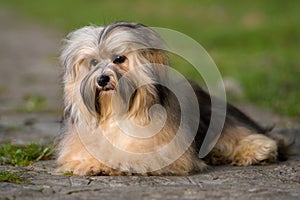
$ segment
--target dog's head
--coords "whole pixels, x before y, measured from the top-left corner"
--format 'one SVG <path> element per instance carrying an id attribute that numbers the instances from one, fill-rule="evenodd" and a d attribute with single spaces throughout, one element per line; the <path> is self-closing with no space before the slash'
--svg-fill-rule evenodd
<path id="1" fill-rule="evenodd" d="M 167 57 L 162 49 L 164 49 L 164 43 L 158 34 L 151 29 L 140 24 L 125 22 L 117 22 L 104 27 L 99 27 L 89 26 L 75 31 L 68 35 L 61 56 L 61 60 L 65 70 L 64 77 L 65 102 L 67 113 L 74 111 L 73 105 L 79 107 L 84 106 L 86 111 L 102 120 L 104 120 L 112 114 L 112 108 L 121 105 L 120 109 L 117 108 L 113 109 L 124 114 L 137 116 L 142 114 L 147 116 L 147 108 L 161 99 L 162 99 L 157 89 L 159 86 L 154 83 L 159 83 L 165 76 L 164 68 L 160 66 L 168 63 Z M 83 112 L 84 108 L 78 108 Z M 112 99 L 117 103 L 113 104 Z"/>

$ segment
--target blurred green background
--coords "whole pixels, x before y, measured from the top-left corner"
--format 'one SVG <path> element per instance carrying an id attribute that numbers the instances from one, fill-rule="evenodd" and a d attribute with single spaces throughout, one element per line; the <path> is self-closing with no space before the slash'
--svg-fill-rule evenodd
<path id="1" fill-rule="evenodd" d="M 151 26 L 170 28 L 181 32 L 197 40 L 208 52 L 216 63 L 224 77 L 232 77 L 239 82 L 243 90 L 243 95 L 231 96 L 231 100 L 238 102 L 250 102 L 260 106 L 269 108 L 277 113 L 292 116 L 299 116 L 300 112 L 300 19 L 300 0 L 283 1 L 279 0 L 210 1 L 188 0 L 183 1 L 177 0 L 154 0 L 148 1 L 126 0 L 122 1 L 102 0 L 0 0 L 0 5 L 11 7 L 26 16 L 66 33 L 79 27 L 91 24 L 101 25 L 120 20 L 135 21 Z M 191 73 L 186 70 L 186 74 Z"/>

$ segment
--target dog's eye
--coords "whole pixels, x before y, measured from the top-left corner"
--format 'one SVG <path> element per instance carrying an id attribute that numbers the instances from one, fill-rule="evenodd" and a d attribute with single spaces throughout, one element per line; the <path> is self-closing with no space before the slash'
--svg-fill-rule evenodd
<path id="1" fill-rule="evenodd" d="M 125 62 L 126 58 L 125 56 L 116 56 L 113 61 L 114 64 L 121 64 Z"/>
<path id="2" fill-rule="evenodd" d="M 95 66 L 100 62 L 96 59 L 92 59 L 90 63 L 91 63 L 91 65 Z"/>

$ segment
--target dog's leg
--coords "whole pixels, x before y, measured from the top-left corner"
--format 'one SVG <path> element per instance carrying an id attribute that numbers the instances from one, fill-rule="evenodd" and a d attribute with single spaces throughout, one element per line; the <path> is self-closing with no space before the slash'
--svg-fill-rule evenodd
<path id="1" fill-rule="evenodd" d="M 103 164 L 98 160 L 93 157 L 86 149 L 83 145 L 80 139 L 76 133 L 69 132 L 65 136 L 61 142 L 59 146 L 59 153 L 58 157 L 57 162 L 59 166 L 56 172 L 71 172 L 75 175 L 123 175 L 123 173 L 117 170 L 110 168 Z"/>
<path id="2" fill-rule="evenodd" d="M 102 167 L 101 163 L 93 158 L 86 150 L 82 144 L 77 134 L 68 132 L 65 136 L 63 140 L 61 141 L 59 149 L 59 153 L 57 161 L 59 168 L 56 170 L 59 172 L 71 172 L 75 175 L 95 175 L 100 173 L 102 169 Z"/>
<path id="3" fill-rule="evenodd" d="M 226 127 L 223 131 L 217 143 L 213 149 L 208 155 L 205 159 L 209 164 L 217 165 L 222 164 L 228 164 L 240 166 L 244 166 L 256 164 L 263 164 L 270 163 L 276 161 L 277 157 L 277 146 L 276 141 L 262 134 L 254 133 L 248 129 L 244 127 Z"/>

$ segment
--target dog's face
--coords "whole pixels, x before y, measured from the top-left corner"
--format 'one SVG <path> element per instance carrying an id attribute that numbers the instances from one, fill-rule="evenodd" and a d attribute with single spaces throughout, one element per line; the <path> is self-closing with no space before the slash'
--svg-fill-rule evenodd
<path id="1" fill-rule="evenodd" d="M 90 114 L 97 116 L 100 120 L 104 120 L 112 114 L 113 107 L 117 105 L 123 105 L 121 109 L 115 108 L 119 112 L 135 115 L 145 109 L 152 100 L 158 98 L 158 96 L 155 84 L 143 84 L 146 83 L 154 83 L 164 79 L 165 71 L 158 64 L 168 64 L 166 56 L 163 50 L 163 42 L 157 34 L 152 30 L 140 24 L 123 22 L 118 22 L 105 27 L 85 27 L 74 32 L 69 35 L 62 53 L 61 58 L 65 68 L 64 80 L 66 109 L 72 114 L 73 109 L 71 106 L 75 104 L 84 104 Z M 112 105 L 112 98 L 117 104 Z M 75 112 L 72 116 L 76 116 Z"/>

